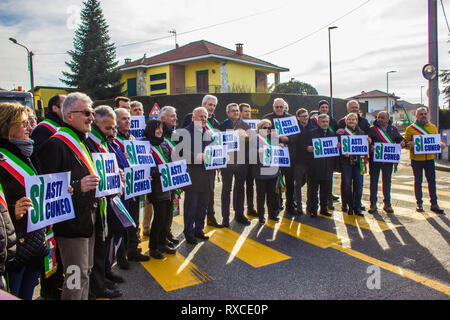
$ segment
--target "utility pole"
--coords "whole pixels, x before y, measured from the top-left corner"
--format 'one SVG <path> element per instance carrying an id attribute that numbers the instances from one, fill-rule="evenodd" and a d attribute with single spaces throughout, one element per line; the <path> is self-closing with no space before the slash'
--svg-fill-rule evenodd
<path id="1" fill-rule="evenodd" d="M 438 45 L 437 22 L 437 0 L 428 0 L 428 43 L 429 65 L 434 66 L 435 70 L 435 77 L 428 80 L 429 84 L 428 94 L 429 98 L 430 121 L 437 126 L 439 131 L 439 112 L 438 89 L 439 74 L 438 65 Z"/>
<path id="2" fill-rule="evenodd" d="M 333 27 L 328 27 L 328 33 L 329 51 L 329 67 L 330 85 L 330 115 L 333 119 L 334 115 L 333 94 L 332 87 L 332 70 L 331 51 L 331 43 L 330 30 L 336 29 L 338 27 L 336 26 L 331 26 Z"/>

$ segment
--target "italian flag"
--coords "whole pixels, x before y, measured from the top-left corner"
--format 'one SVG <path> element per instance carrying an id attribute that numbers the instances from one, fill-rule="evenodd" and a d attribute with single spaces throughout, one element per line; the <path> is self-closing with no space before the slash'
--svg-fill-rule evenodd
<path id="1" fill-rule="evenodd" d="M 50 252 L 48 256 L 44 257 L 45 277 L 46 278 L 50 277 L 50 276 L 56 272 L 57 265 L 56 261 L 55 252 L 56 244 L 53 231 L 51 227 L 50 229 L 46 234 L 46 242 L 50 250 Z"/>

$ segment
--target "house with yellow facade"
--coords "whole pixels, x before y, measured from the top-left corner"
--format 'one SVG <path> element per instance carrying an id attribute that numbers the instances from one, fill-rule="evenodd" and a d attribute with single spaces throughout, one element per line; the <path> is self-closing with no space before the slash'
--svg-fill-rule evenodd
<path id="1" fill-rule="evenodd" d="M 54 96 L 57 95 L 67 95 L 71 92 L 75 91 L 75 89 L 73 88 L 62 87 L 48 86 L 35 86 L 34 89 L 33 94 L 35 102 L 35 108 L 39 110 L 42 109 L 47 108 L 49 100 Z"/>
<path id="2" fill-rule="evenodd" d="M 231 92 L 244 93 L 268 92 L 268 75 L 274 74 L 275 84 L 279 83 L 281 72 L 289 71 L 289 69 L 243 54 L 243 44 L 236 44 L 236 49 L 232 50 L 204 40 L 200 40 L 148 58 L 144 57 L 137 60 L 125 59 L 125 63 L 119 67 L 122 74 L 121 81 L 124 85 L 127 96 L 148 96 L 196 93 L 226 93 Z"/>

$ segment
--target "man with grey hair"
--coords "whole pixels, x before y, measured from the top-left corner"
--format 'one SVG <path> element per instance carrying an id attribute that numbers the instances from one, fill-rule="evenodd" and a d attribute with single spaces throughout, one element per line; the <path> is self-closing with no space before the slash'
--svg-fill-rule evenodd
<path id="1" fill-rule="evenodd" d="M 64 101 L 62 108 L 64 122 L 60 130 L 44 143 L 37 154 L 38 164 L 41 173 L 46 174 L 71 171 L 70 185 L 74 188 L 72 197 L 75 214 L 75 218 L 54 225 L 55 239 L 59 248 L 64 269 L 64 279 L 61 300 L 88 300 L 89 278 L 93 264 L 95 211 L 98 205 L 98 201 L 95 197 L 95 191 L 99 182 L 99 178 L 91 164 L 91 155 L 85 144 L 87 135 L 91 130 L 91 125 L 94 119 L 94 112 L 91 99 L 83 93 L 76 92 L 68 95 Z M 79 276 L 79 285 L 76 289 L 70 283 L 74 270 L 75 266 Z"/>

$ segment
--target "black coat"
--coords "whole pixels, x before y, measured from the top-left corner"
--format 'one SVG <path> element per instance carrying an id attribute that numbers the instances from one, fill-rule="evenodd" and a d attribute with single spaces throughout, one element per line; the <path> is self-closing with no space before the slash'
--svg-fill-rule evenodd
<path id="1" fill-rule="evenodd" d="M 152 192 L 148 196 L 150 201 L 161 201 L 170 200 L 171 196 L 170 191 L 162 192 L 161 176 L 160 172 L 158 168 L 158 163 L 157 166 L 151 168 L 151 174 L 152 182 L 151 180 Z M 168 161 L 171 162 L 171 152 L 167 141 L 163 140 L 159 145 L 161 150 Z M 152 144 L 153 146 L 157 146 L 156 144 Z"/>
<path id="2" fill-rule="evenodd" d="M 294 146 L 290 150 L 290 155 L 292 150 L 293 152 L 294 160 L 291 166 L 295 164 L 296 165 L 309 165 L 313 157 L 313 153 L 307 151 L 307 144 L 308 132 L 312 130 L 311 126 L 308 124 L 305 128 L 299 123 L 299 127 L 301 131 L 301 134 L 294 135 L 293 140 L 291 145 Z"/>
<path id="3" fill-rule="evenodd" d="M 5 273 L 6 265 L 7 263 L 11 263 L 14 259 L 16 250 L 16 235 L 14 227 L 10 217 L 9 213 L 5 207 L 0 203 L 0 277 Z"/>
<path id="4" fill-rule="evenodd" d="M 53 132 L 43 125 L 38 125 L 32 132 L 30 136 L 30 137 L 34 142 L 34 148 L 35 152 L 37 151 L 42 144 L 43 143 L 49 138 L 53 135 Z M 52 112 L 53 113 L 47 113 L 46 118 L 54 121 L 60 125 L 58 126 L 63 126 L 63 122 L 58 116 L 58 115 Z"/>
<path id="5" fill-rule="evenodd" d="M 204 153 L 206 146 L 213 142 L 212 138 L 208 131 L 202 128 L 202 134 L 198 133 L 194 135 L 194 130 L 200 130 L 194 127 L 194 123 L 190 122 L 192 123 L 185 128 L 189 134 L 191 138 L 191 150 L 180 150 L 180 154 L 181 158 L 186 159 L 188 166 L 188 171 L 192 181 L 192 185 L 182 188 L 187 192 L 208 192 L 213 190 L 213 186 L 214 180 L 211 178 L 214 174 L 214 170 L 206 170 L 203 162 L 197 164 L 195 159 L 199 153 L 198 151 Z M 201 141 L 194 141 L 194 136 L 202 136 L 203 135 L 201 151 L 194 148 L 194 144 Z M 178 145 L 182 142 L 183 138 L 181 134 Z"/>
<path id="6" fill-rule="evenodd" d="M 308 175 L 311 179 L 316 180 L 327 180 L 331 178 L 333 173 L 335 166 L 336 157 L 314 158 L 312 157 L 308 171 Z M 312 139 L 317 138 L 328 137 L 332 137 L 337 135 L 328 129 L 327 130 L 324 136 L 324 131 L 318 127 L 315 129 L 308 132 L 307 133 L 306 141 L 305 146 L 312 146 Z"/>
<path id="7" fill-rule="evenodd" d="M 37 156 L 40 172 L 44 174 L 71 171 L 71 179 L 70 184 L 74 190 L 72 197 L 75 214 L 75 218 L 70 220 L 64 221 L 54 225 L 54 235 L 71 238 L 82 237 L 87 238 L 92 236 L 93 232 L 93 225 L 92 216 L 96 209 L 97 205 L 97 200 L 95 197 L 95 189 L 88 192 L 82 192 L 80 181 L 85 176 L 90 175 L 90 171 L 62 140 L 57 138 L 51 137 L 42 146 L 38 151 Z M 82 142 L 85 142 L 86 136 L 66 123 L 62 126 L 71 128 L 78 136 Z"/>
<path id="8" fill-rule="evenodd" d="M 220 126 L 221 126 L 218 120 L 216 119 L 214 114 L 210 115 L 208 115 L 208 120 L 212 126 L 213 128 L 218 129 L 220 130 Z M 192 117 L 193 113 L 188 113 L 185 117 L 183 121 L 182 128 L 186 128 L 188 126 L 192 123 Z"/>

